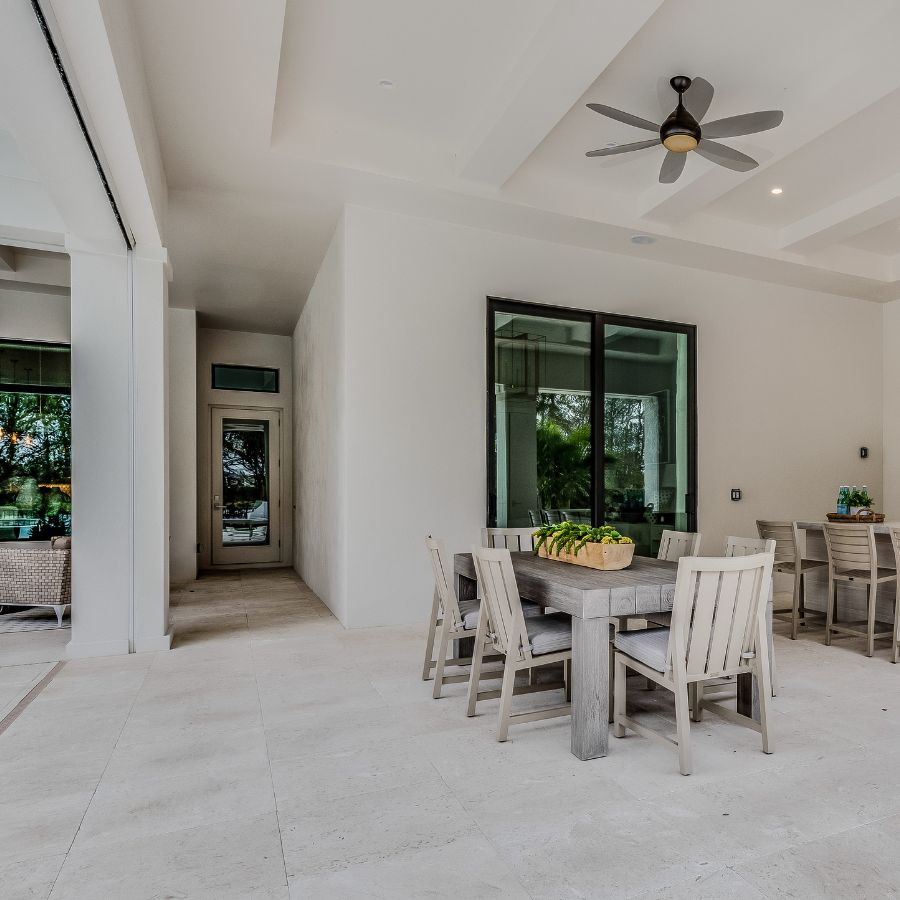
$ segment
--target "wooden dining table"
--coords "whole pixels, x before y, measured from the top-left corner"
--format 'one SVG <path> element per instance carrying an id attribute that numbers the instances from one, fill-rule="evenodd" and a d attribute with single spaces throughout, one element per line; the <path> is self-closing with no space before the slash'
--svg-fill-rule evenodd
<path id="1" fill-rule="evenodd" d="M 521 596 L 540 605 L 570 614 L 572 618 L 571 753 L 583 761 L 607 755 L 609 740 L 609 690 L 610 618 L 625 616 L 639 617 L 645 614 L 670 611 L 673 604 L 677 563 L 653 558 L 635 556 L 629 568 L 616 571 L 603 571 L 539 557 L 530 552 L 511 552 L 511 558 Z M 456 589 L 459 600 L 474 599 L 478 594 L 472 554 L 456 554 L 454 558 Z M 753 709 L 753 685 L 745 679 L 738 683 L 738 709 L 746 715 Z"/>

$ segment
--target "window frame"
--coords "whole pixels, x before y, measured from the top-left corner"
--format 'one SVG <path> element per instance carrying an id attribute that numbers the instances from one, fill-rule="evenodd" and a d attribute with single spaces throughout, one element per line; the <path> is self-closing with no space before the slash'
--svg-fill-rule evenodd
<path id="1" fill-rule="evenodd" d="M 71 343 L 50 341 L 14 339 L 0 337 L 0 344 L 8 346 L 19 346 L 25 348 L 42 347 L 68 350 L 70 363 L 69 377 L 70 383 L 66 386 L 49 386 L 30 384 L 19 382 L 7 382 L 0 380 L 0 392 L 13 393 L 71 395 Z"/>
<path id="2" fill-rule="evenodd" d="M 238 364 L 211 363 L 211 389 L 219 391 L 233 391 L 268 394 L 280 394 L 280 368 Z M 274 373 L 274 390 L 268 390 L 263 388 L 241 387 L 220 387 L 216 385 L 216 370 L 238 370 L 269 373 Z"/>
<path id="3" fill-rule="evenodd" d="M 688 490 L 686 496 L 687 531 L 696 531 L 698 522 L 698 470 L 697 353 L 696 349 L 697 327 L 691 324 L 523 301 L 488 295 L 486 306 L 486 432 L 485 436 L 487 473 L 486 522 L 488 527 L 496 527 L 497 493 L 495 361 L 495 313 L 507 313 L 582 322 L 591 324 L 591 438 L 592 454 L 591 517 L 594 523 L 602 523 L 605 506 L 605 493 L 602 449 L 605 445 L 604 405 L 596 400 L 605 396 L 605 365 L 604 330 L 606 325 L 642 328 L 685 335 L 687 339 L 688 395 Z"/>

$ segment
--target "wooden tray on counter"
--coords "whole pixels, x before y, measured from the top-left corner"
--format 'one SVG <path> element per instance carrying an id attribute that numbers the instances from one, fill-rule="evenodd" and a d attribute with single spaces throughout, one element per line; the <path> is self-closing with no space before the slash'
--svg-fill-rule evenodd
<path id="1" fill-rule="evenodd" d="M 859 513 L 854 515 L 834 513 L 827 513 L 827 521 L 834 522 L 873 524 L 884 523 L 886 514 L 869 512 L 867 513 Z"/>

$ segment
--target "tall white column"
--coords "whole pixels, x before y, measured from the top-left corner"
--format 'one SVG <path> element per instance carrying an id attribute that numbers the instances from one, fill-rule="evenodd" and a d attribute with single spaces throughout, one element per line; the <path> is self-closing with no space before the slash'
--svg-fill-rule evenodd
<path id="1" fill-rule="evenodd" d="M 131 381 L 132 331 L 129 262 L 126 252 L 69 239 L 67 246 L 71 260 L 72 426 L 72 638 L 66 649 L 70 657 L 122 654 L 130 651 L 132 595 L 133 512 L 132 507 L 132 416 Z"/>
<path id="2" fill-rule="evenodd" d="M 169 564 L 168 418 L 167 297 L 169 270 L 167 255 L 163 249 L 144 249 L 138 246 L 132 255 L 133 357 L 134 401 L 134 469 L 133 484 L 134 536 L 134 582 L 133 651 L 140 652 L 170 649 L 171 633 L 168 623 Z"/>
<path id="3" fill-rule="evenodd" d="M 71 258 L 73 561 L 72 639 L 66 649 L 70 657 L 106 655 L 169 648 L 172 639 L 168 628 L 166 319 L 167 265 L 165 251 L 128 253 L 71 239 L 67 243 Z"/>

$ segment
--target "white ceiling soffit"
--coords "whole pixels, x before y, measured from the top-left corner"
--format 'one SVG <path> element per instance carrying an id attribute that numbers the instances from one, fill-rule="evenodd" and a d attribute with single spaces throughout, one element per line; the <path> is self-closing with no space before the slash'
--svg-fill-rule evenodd
<path id="1" fill-rule="evenodd" d="M 743 4 L 701 0 L 636 0 L 626 3 L 579 0 L 381 0 L 272 0 L 133 0 L 139 42 L 170 191 L 169 247 L 178 276 L 172 288 L 175 303 L 200 309 L 221 324 L 243 322 L 290 331 L 344 203 L 371 205 L 603 249 L 870 299 L 886 300 L 898 295 L 895 258 L 900 254 L 900 157 L 900 74 L 894 43 L 900 28 L 900 4 L 890 0 L 848 4 L 843 0 L 764 0 Z M 707 77 L 717 90 L 706 120 L 771 108 L 785 110 L 784 125 L 769 132 L 725 141 L 760 160 L 759 169 L 740 175 L 690 153 L 684 175 L 673 185 L 659 185 L 660 147 L 606 159 L 586 159 L 585 151 L 648 135 L 585 109 L 586 102 L 606 103 L 659 122 L 675 104 L 667 79 L 676 74 Z M 656 236 L 657 244 L 637 249 L 626 240 L 637 231 Z"/>
<path id="2" fill-rule="evenodd" d="M 121 246 L 121 236 L 92 159 L 30 3 L 18 2 L 3 4 L 3 26 L 0 30 L 0 108 L 8 134 L 5 152 L 10 154 L 12 145 L 27 165 L 3 180 L 3 201 L 0 205 L 0 241 L 34 245 L 62 245 L 65 232 L 77 234 L 86 239 Z"/>

